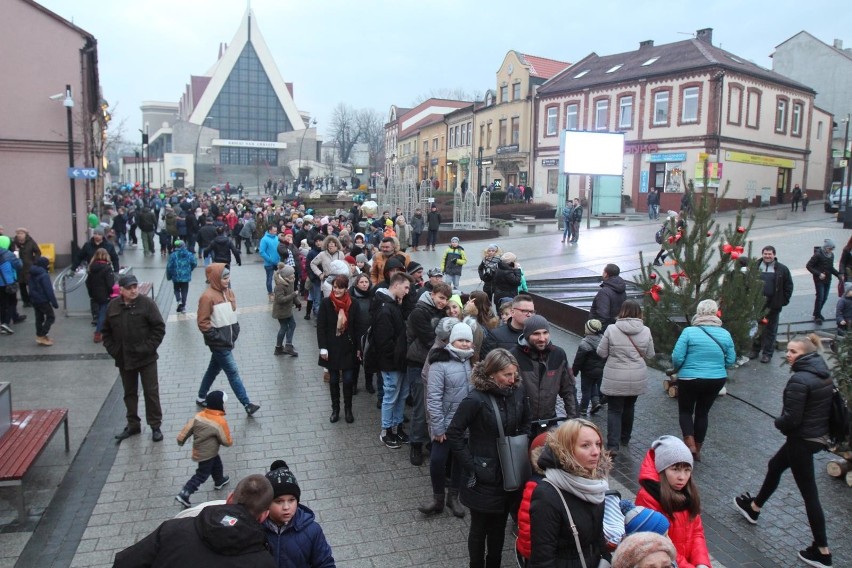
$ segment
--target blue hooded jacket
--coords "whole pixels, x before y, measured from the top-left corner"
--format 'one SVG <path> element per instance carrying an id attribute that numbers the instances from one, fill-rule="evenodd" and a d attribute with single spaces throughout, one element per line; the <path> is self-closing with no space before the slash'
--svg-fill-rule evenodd
<path id="1" fill-rule="evenodd" d="M 4 249 L 0 249 L 0 286 L 4 286 L 18 282 L 17 274 L 17 270 L 22 267 L 22 261 L 11 252 L 9 251 L 8 246 Z"/>
<path id="2" fill-rule="evenodd" d="M 335 568 L 335 562 L 329 545 L 319 524 L 315 522 L 315 514 L 307 507 L 299 503 L 298 509 L 290 523 L 285 527 L 279 527 L 269 519 L 265 520 L 264 527 L 269 545 L 278 568 Z"/>
<path id="3" fill-rule="evenodd" d="M 50 277 L 47 271 L 49 264 L 49 260 L 45 257 L 39 257 L 30 269 L 30 275 L 28 288 L 32 305 L 47 304 L 52 305 L 55 309 L 59 308 Z"/>

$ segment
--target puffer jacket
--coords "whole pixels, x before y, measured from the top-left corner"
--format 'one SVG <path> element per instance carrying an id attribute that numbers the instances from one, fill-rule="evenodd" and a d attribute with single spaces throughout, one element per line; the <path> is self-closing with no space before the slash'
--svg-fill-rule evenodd
<path id="1" fill-rule="evenodd" d="M 29 292 L 32 305 L 49 304 L 57 309 L 59 308 L 52 283 L 47 269 L 49 265 L 49 260 L 44 257 L 39 257 L 29 271 Z"/>
<path id="2" fill-rule="evenodd" d="M 451 246 L 446 249 L 443 256 L 442 265 L 444 274 L 451 275 L 461 275 L 463 266 L 467 261 L 466 254 L 464 248 L 460 246 L 454 247 Z"/>
<path id="3" fill-rule="evenodd" d="M 190 282 L 192 278 L 192 272 L 197 266 L 197 259 L 195 254 L 184 247 L 177 248 L 169 257 L 166 271 L 167 279 L 177 283 L 186 282 Z"/>
<path id="4" fill-rule="evenodd" d="M 208 247 L 205 249 L 204 254 L 207 256 L 211 256 L 214 263 L 230 264 L 232 253 L 236 261 L 237 265 L 241 267 L 241 253 L 234 245 L 230 238 L 223 234 L 215 237 Z"/>
<path id="5" fill-rule="evenodd" d="M 337 335 L 337 328 L 338 314 L 330 298 L 324 298 L 321 302 L 316 320 L 317 322 L 316 332 L 318 348 L 327 350 L 329 359 L 318 358 L 318 365 L 328 369 L 338 370 L 357 369 L 358 365 L 356 354 L 360 347 L 357 343 L 357 320 L 359 309 L 352 301 L 347 314 L 348 321 L 346 330 L 343 334 Z"/>
<path id="6" fill-rule="evenodd" d="M 293 315 L 293 309 L 294 305 L 301 307 L 301 303 L 298 292 L 295 289 L 295 277 L 290 278 L 286 278 L 281 275 L 280 271 L 276 271 L 273 278 L 274 286 L 274 300 L 272 308 L 272 317 L 275 319 L 287 319 Z"/>
<path id="7" fill-rule="evenodd" d="M 470 393 L 473 388 L 470 381 L 471 369 L 470 359 L 463 361 L 452 351 L 445 348 L 432 351 L 429 356 L 429 370 L 426 397 L 426 405 L 431 433 L 433 437 L 445 434 L 460 404 Z"/>
<path id="8" fill-rule="evenodd" d="M 463 481 L 460 494 L 461 503 L 476 511 L 486 513 L 502 513 L 510 503 L 515 504 L 521 490 L 506 492 L 503 488 L 502 470 L 499 461 L 496 439 L 499 434 L 496 419 L 502 420 L 504 435 L 511 436 L 523 434 L 530 435 L 529 405 L 523 385 L 520 379 L 511 387 L 501 388 L 477 366 L 472 372 L 472 382 L 474 389 L 460 404 L 447 430 L 447 435 L 454 457 L 462 468 L 465 480 L 475 475 L 475 484 L 469 488 L 470 483 Z M 489 394 L 495 397 L 501 416 L 495 417 Z M 470 437 L 465 437 L 467 431 Z"/>
<path id="9" fill-rule="evenodd" d="M 422 214 L 415 214 L 411 219 L 411 226 L 413 232 L 418 234 L 423 232 L 425 228 L 425 220 Z"/>
<path id="10" fill-rule="evenodd" d="M 575 378 L 569 366 L 566 353 L 563 349 L 550 343 L 542 352 L 532 348 L 522 337 L 519 344 L 511 350 L 519 365 L 519 373 L 524 385 L 529 402 L 531 421 L 556 418 L 556 404 L 557 396 L 563 400 L 568 418 L 578 418 L 576 387 Z"/>
<path id="11" fill-rule="evenodd" d="M 0 286 L 4 287 L 9 284 L 12 284 L 18 281 L 17 273 L 22 267 L 22 261 L 7 249 L 0 250 Z"/>
<path id="12" fill-rule="evenodd" d="M 435 339 L 435 327 L 443 314 L 435 305 L 431 293 L 422 294 L 406 321 L 406 337 L 408 344 L 406 355 L 406 359 L 410 366 L 420 367 L 424 364 Z"/>
<path id="13" fill-rule="evenodd" d="M 345 260 L 345 254 L 343 253 L 341 244 L 338 238 L 333 236 L 327 236 L 323 242 L 322 250 L 311 260 L 310 269 L 316 277 L 323 278 L 330 273 L 331 262 L 335 260 Z M 332 253 L 328 251 L 328 242 L 334 242 L 337 246 L 336 252 Z"/>
<path id="14" fill-rule="evenodd" d="M 678 371 L 678 378 L 683 379 L 714 379 L 727 378 L 726 368 L 733 366 L 736 360 L 736 351 L 730 333 L 722 327 L 714 325 L 694 325 L 683 329 L 672 352 L 672 364 Z"/>
<path id="15" fill-rule="evenodd" d="M 382 371 L 401 371 L 405 369 L 405 361 L 407 346 L 404 321 L 401 308 L 394 298 L 384 288 L 376 289 L 371 309 L 373 344 L 372 350 L 376 357 L 375 370 Z"/>
<path id="16" fill-rule="evenodd" d="M 596 334 L 594 335 L 586 335 L 580 343 L 578 347 L 572 367 L 572 371 L 575 377 L 581 373 L 583 379 L 589 381 L 599 381 L 602 377 L 606 360 L 597 354 L 597 350 L 603 335 Z"/>
<path id="17" fill-rule="evenodd" d="M 602 322 L 605 328 L 615 322 L 623 304 L 626 299 L 626 282 L 619 276 L 612 276 L 602 281 L 600 285 L 601 289 L 596 295 L 590 308 L 589 319 L 597 319 Z"/>
<path id="18" fill-rule="evenodd" d="M 834 253 L 827 253 L 823 247 L 815 247 L 814 253 L 807 263 L 806 268 L 812 275 L 815 282 L 820 282 L 820 275 L 824 274 L 827 279 L 823 281 L 830 281 L 832 275 L 839 277 L 840 273 L 834 268 Z"/>
<path id="19" fill-rule="evenodd" d="M 260 242 L 258 247 L 258 251 L 264 262 L 264 267 L 276 267 L 280 259 L 278 252 L 278 245 L 279 241 L 277 235 L 267 232 L 266 232 Z"/>
<path id="20" fill-rule="evenodd" d="M 636 505 L 652 509 L 665 515 L 670 523 L 668 534 L 677 551 L 676 563 L 679 568 L 693 568 L 698 565 L 711 566 L 702 520 L 700 514 L 692 519 L 688 510 L 675 511 L 672 517 L 665 514 L 659 502 L 660 485 L 660 477 L 656 469 L 654 459 L 654 450 L 649 450 L 640 468 L 639 477 L 640 488 L 635 500 Z"/>
<path id="21" fill-rule="evenodd" d="M 621 318 L 606 329 L 597 350 L 598 355 L 606 359 L 600 391 L 607 396 L 636 396 L 644 394 L 647 390 L 648 384 L 647 367 L 644 359 L 655 356 L 653 340 L 650 331 L 639 318 Z"/>
<path id="22" fill-rule="evenodd" d="M 286 526 L 280 527 L 267 518 L 264 524 L 265 533 L 276 564 L 279 568 L 335 568 L 335 562 L 331 549 L 319 524 L 315 522 L 315 515 L 312 510 L 303 504 L 299 504 L 296 512 L 290 523 Z"/>
<path id="23" fill-rule="evenodd" d="M 116 281 L 111 264 L 107 261 L 95 261 L 89 267 L 88 274 L 86 280 L 86 285 L 89 296 L 93 301 L 99 304 L 105 304 L 109 302 L 113 287 Z"/>
<path id="24" fill-rule="evenodd" d="M 784 436 L 806 439 L 819 439 L 829 434 L 829 418 L 833 389 L 833 382 L 825 361 L 820 354 L 813 352 L 800 356 L 792 365 L 793 374 L 785 387 L 783 395 L 783 408 L 780 416 L 775 419 L 775 426 Z"/>
<path id="25" fill-rule="evenodd" d="M 226 420 L 224 411 L 206 408 L 189 420 L 177 436 L 178 445 L 183 446 L 189 436 L 193 438 L 192 460 L 196 462 L 206 461 L 218 455 L 220 446 L 230 447 L 233 443 L 228 424 Z"/>
<path id="26" fill-rule="evenodd" d="M 507 264 L 500 259 L 497 265 L 492 283 L 494 299 L 496 304 L 503 298 L 514 298 L 518 293 L 518 288 L 521 283 L 521 278 L 522 274 L 521 269 Z"/>
<path id="27" fill-rule="evenodd" d="M 370 306 L 372 302 L 372 289 L 363 292 L 354 285 L 349 287 L 349 292 L 354 304 L 358 306 L 358 317 L 355 332 L 358 339 L 358 348 L 362 345 L 363 339 L 370 327 L 371 322 L 370 317 Z"/>
<path id="28" fill-rule="evenodd" d="M 205 270 L 206 277 L 209 285 L 199 299 L 197 314 L 197 325 L 204 337 L 205 344 L 212 350 L 229 350 L 233 349 L 240 332 L 240 328 L 237 318 L 237 304 L 235 294 L 231 288 L 222 288 L 221 277 L 226 265 L 222 263 L 212 263 Z"/>

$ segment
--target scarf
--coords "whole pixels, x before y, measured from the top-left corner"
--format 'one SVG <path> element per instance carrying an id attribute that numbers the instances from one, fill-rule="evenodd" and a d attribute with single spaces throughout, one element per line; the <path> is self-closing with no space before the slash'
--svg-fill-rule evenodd
<path id="1" fill-rule="evenodd" d="M 577 476 L 569 473 L 561 469 L 553 468 L 548 468 L 545 473 L 546 479 L 551 482 L 558 488 L 566 491 L 574 495 L 580 499 L 593 504 L 599 504 L 603 503 L 606 491 L 609 489 L 608 482 L 604 479 L 590 479 Z"/>
<path id="2" fill-rule="evenodd" d="M 345 332 L 348 324 L 347 317 L 348 312 L 352 303 L 352 299 L 348 292 L 344 292 L 343 296 L 339 298 L 332 292 L 329 297 L 337 313 L 337 320 L 336 335 L 339 336 Z"/>
<path id="3" fill-rule="evenodd" d="M 700 315 L 696 314 L 691 321 L 691 325 L 696 326 L 713 326 L 720 327 L 722 326 L 722 322 L 717 316 L 713 315 Z"/>
<path id="4" fill-rule="evenodd" d="M 454 354 L 459 360 L 463 362 L 472 357 L 473 353 L 473 349 L 462 350 L 454 347 L 451 344 L 446 346 L 446 349 Z"/>

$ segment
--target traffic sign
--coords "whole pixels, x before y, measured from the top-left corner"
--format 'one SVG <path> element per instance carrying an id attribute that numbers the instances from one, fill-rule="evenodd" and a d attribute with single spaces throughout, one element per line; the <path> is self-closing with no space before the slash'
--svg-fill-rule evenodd
<path id="1" fill-rule="evenodd" d="M 68 167 L 67 170 L 68 177 L 74 179 L 96 179 L 98 176 L 98 172 L 97 168 L 72 168 Z"/>
<path id="2" fill-rule="evenodd" d="M 846 168 L 848 164 L 848 160 L 842 159 L 844 160 L 840 160 L 839 165 L 840 168 Z"/>

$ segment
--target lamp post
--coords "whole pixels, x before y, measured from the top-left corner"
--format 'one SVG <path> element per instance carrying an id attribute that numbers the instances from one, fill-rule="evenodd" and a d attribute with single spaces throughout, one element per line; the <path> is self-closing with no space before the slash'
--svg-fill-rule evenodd
<path id="1" fill-rule="evenodd" d="M 852 168 L 850 168 L 849 161 L 850 157 L 847 154 L 847 147 L 849 140 L 850 118 L 852 118 L 849 113 L 844 120 L 845 124 L 846 122 L 844 141 L 842 152 L 843 159 L 846 164 L 844 171 L 844 177 L 846 189 L 845 193 L 845 197 L 842 195 L 843 191 L 842 187 L 840 196 L 843 200 L 844 205 L 848 208 L 849 204 L 849 194 L 850 190 L 849 186 L 850 182 L 850 173 L 852 173 Z M 841 218 L 839 214 L 837 218 Z"/>
<path id="2" fill-rule="evenodd" d="M 482 180 L 482 164 L 484 148 L 480 145 L 478 149 L 477 172 L 477 181 L 478 185 L 477 192 L 477 197 L 481 194 L 483 185 Z"/>
<path id="3" fill-rule="evenodd" d="M 428 150 L 425 153 L 425 162 L 424 175 L 424 179 L 428 179 L 431 183 L 430 174 L 430 154 Z"/>
<path id="4" fill-rule="evenodd" d="M 66 85 L 65 94 L 63 104 L 66 108 L 67 128 L 69 168 L 74 168 L 73 129 L 72 111 L 74 104 L 70 85 Z M 73 259 L 77 257 L 79 250 L 77 224 L 76 189 L 76 185 L 75 178 L 69 176 L 69 186 L 71 197 L 72 237 L 72 247 L 71 254 Z"/>
<path id="5" fill-rule="evenodd" d="M 198 158 L 198 154 L 200 139 L 201 134 L 205 125 L 207 121 L 211 120 L 215 117 L 210 116 L 206 116 L 200 125 L 196 143 L 195 150 L 193 157 L 194 158 L 193 167 L 193 187 L 196 191 L 198 189 L 197 170 Z"/>
<path id="6" fill-rule="evenodd" d="M 317 122 L 316 119 L 312 119 L 309 124 L 305 128 L 300 142 L 299 151 L 299 157 L 297 177 L 300 185 L 301 183 L 301 179 L 302 175 L 301 171 L 302 155 L 302 149 L 305 137 L 310 127 L 316 126 Z"/>

